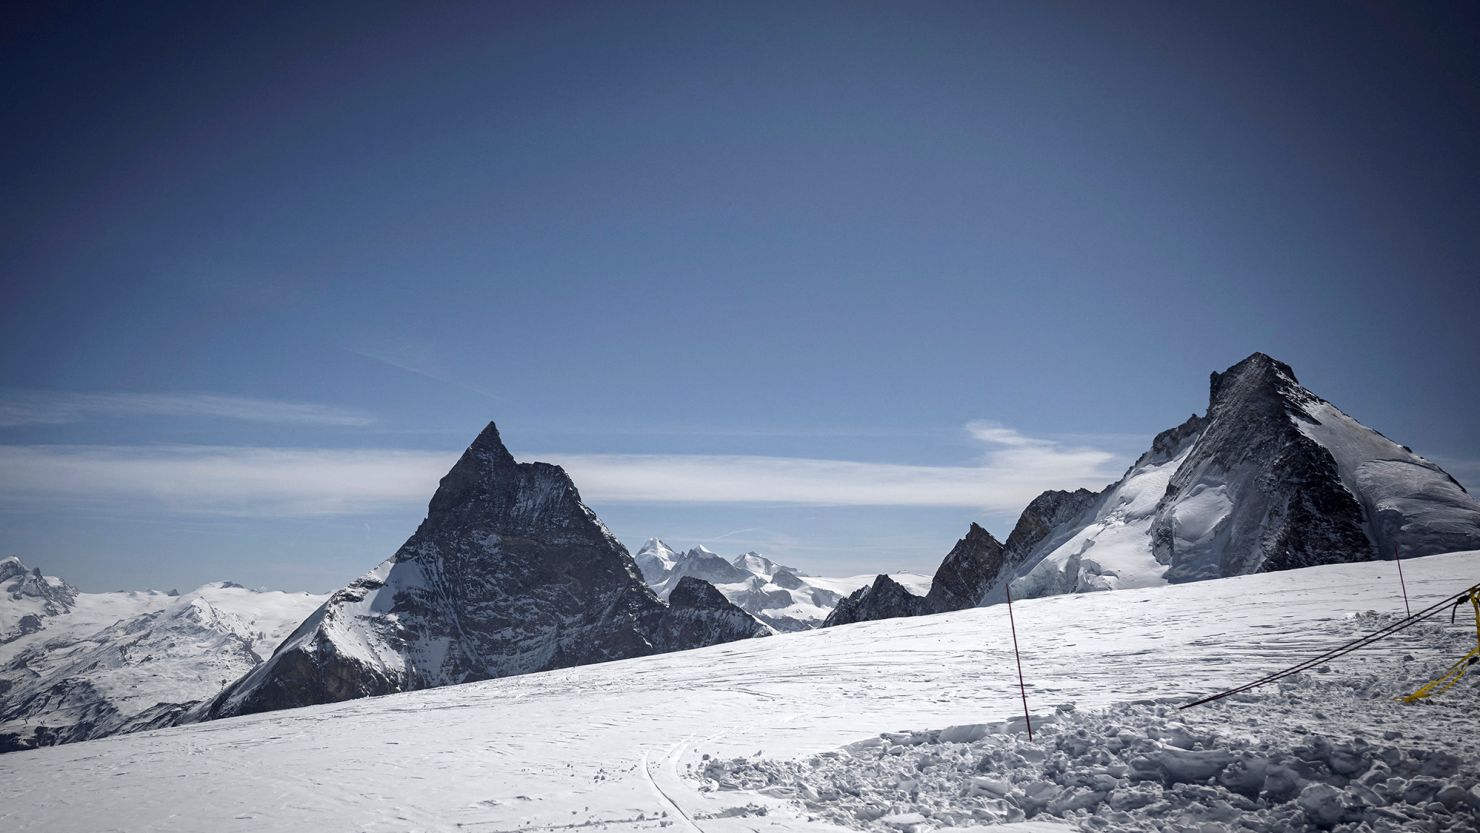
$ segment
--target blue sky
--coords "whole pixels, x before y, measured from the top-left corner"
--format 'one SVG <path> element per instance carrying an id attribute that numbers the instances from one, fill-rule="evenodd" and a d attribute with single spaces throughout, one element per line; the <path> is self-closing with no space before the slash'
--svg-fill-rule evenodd
<path id="1" fill-rule="evenodd" d="M 630 547 L 652 534 L 729 553 L 756 548 L 820 573 L 932 568 L 972 519 L 1005 536 L 1019 507 L 1043 487 L 1103 486 L 1160 431 L 1205 408 L 1207 376 L 1260 349 L 1289 362 L 1314 391 L 1473 484 L 1480 480 L 1480 343 L 1473 324 L 1480 301 L 1480 60 L 1473 49 L 1480 13 L 1472 6 L 1028 4 L 680 4 L 205 7 L 199 4 L 12 10 L 3 31 L 6 194 L 0 228 L 0 548 L 88 588 L 189 586 L 213 579 L 323 591 L 387 557 L 419 521 L 436 478 L 490 418 L 518 456 L 566 463 L 594 508 Z"/>

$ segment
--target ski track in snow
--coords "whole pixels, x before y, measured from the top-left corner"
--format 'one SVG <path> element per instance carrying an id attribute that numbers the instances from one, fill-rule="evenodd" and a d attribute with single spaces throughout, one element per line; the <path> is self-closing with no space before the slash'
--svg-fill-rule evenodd
<path id="1" fill-rule="evenodd" d="M 0 828 L 9 831 L 429 831 L 682 830 L 686 833 L 770 833 L 783 830 L 840 831 L 790 798 L 751 790 L 708 790 L 699 773 L 716 762 L 787 765 L 889 732 L 915 732 L 1011 720 L 1020 710 L 1005 607 L 1001 605 L 934 616 L 883 621 L 732 643 L 691 651 L 142 733 L 0 756 Z M 1030 703 L 1036 715 L 1072 701 L 1081 714 L 1145 699 L 1202 695 L 1276 671 L 1376 626 L 1364 611 L 1402 615 L 1395 565 L 1378 561 L 1179 585 L 1035 599 L 1015 605 Z M 1473 622 L 1449 628 L 1446 640 L 1417 627 L 1332 664 L 1339 672 L 1349 663 L 1406 664 L 1414 681 L 1443 668 L 1473 646 Z M 1404 566 L 1415 610 L 1480 580 L 1480 551 L 1410 560 Z M 1038 819 L 992 828 L 1019 831 L 1068 830 L 1062 821 Z"/>

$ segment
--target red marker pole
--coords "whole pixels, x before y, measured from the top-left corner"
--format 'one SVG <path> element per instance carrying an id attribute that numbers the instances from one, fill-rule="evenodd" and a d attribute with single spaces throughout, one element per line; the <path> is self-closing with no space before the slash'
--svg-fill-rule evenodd
<path id="1" fill-rule="evenodd" d="M 1394 553 L 1400 579 L 1400 586 L 1405 604 L 1405 610 L 1410 618 L 1412 615 L 1406 590 L 1406 584 L 1403 574 L 1401 555 L 1395 544 L 1395 549 Z"/>
<path id="2" fill-rule="evenodd" d="M 1025 719 L 1029 740 L 1033 740 L 1033 734 L 1026 696 L 1019 651 L 1015 628 L 1015 620 L 1013 616 L 1010 582 L 1006 582 L 1004 586 L 1009 610 L 1009 617 L 1020 687 Z"/>

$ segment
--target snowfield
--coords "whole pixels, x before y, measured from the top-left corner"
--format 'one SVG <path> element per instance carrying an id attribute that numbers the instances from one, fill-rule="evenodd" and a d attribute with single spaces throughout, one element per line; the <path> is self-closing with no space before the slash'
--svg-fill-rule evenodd
<path id="1" fill-rule="evenodd" d="M 1394 563 L 1376 561 L 1184 584 L 1034 599 L 1015 605 L 1036 740 L 1024 734 L 1005 606 L 857 624 L 598 665 L 180 727 L 0 756 L 0 828 L 9 831 L 360 831 L 671 830 L 693 833 L 868 830 L 920 833 L 1002 823 L 994 830 L 1474 830 L 1480 814 L 1480 680 L 1473 675 L 1442 697 L 1414 707 L 1393 703 L 1475 646 L 1474 619 L 1441 617 L 1279 685 L 1179 713 L 1171 705 L 1275 671 L 1403 616 Z M 1413 559 L 1403 564 L 1415 610 L 1480 580 L 1480 551 Z"/>

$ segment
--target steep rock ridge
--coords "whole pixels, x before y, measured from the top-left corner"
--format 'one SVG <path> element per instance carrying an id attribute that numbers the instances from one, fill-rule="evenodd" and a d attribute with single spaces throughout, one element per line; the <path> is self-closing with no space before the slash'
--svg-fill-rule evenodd
<path id="1" fill-rule="evenodd" d="M 1018 519 L 1004 545 L 1004 568 L 1015 568 L 1055 533 L 1093 510 L 1103 493 L 1080 488 L 1072 492 L 1057 490 L 1046 491 L 1030 502 Z M 997 584 L 998 575 L 992 575 L 988 585 Z"/>
<path id="2" fill-rule="evenodd" d="M 1375 556 L 1366 532 L 1362 508 L 1342 481 L 1330 452 L 1299 430 L 1296 420 L 1306 418 L 1306 406 L 1323 401 L 1299 385 L 1289 366 L 1259 352 L 1221 373 L 1211 373 L 1209 409 L 1197 447 L 1172 477 L 1151 530 L 1158 560 L 1168 565 L 1167 580 L 1180 581 L 1340 562 L 1369 560 Z"/>
<path id="3" fill-rule="evenodd" d="M 1211 373 L 1208 412 L 1158 436 L 1149 451 L 1101 497 L 1091 517 L 1062 523 L 1025 557 L 1013 583 L 1014 594 L 1023 596 L 1178 582 L 1326 564 L 1423 555 L 1480 547 L 1480 506 L 1439 467 L 1354 420 L 1301 385 L 1288 365 L 1259 352 L 1221 373 Z M 1001 598 L 996 587 L 983 601 Z"/>
<path id="4" fill-rule="evenodd" d="M 872 584 L 865 588 L 861 588 L 840 602 L 824 622 L 824 627 L 829 627 L 866 621 L 922 615 L 934 612 L 925 598 L 911 593 L 888 575 L 879 575 Z"/>
<path id="5" fill-rule="evenodd" d="M 841 602 L 825 621 L 826 626 L 913 615 L 944 612 L 972 607 L 988 592 L 1006 564 L 1006 546 L 973 521 L 964 537 L 956 542 L 937 570 L 924 597 L 916 596 L 887 576 L 878 576 L 873 584 L 857 591 Z"/>
<path id="6" fill-rule="evenodd" d="M 998 556 L 981 560 L 971 577 L 986 584 L 977 604 L 1001 602 L 1009 581 L 1015 598 L 1138 587 L 1316 565 L 1424 555 L 1480 548 L 1480 504 L 1438 466 L 1361 424 L 1300 385 L 1289 365 L 1257 352 L 1222 373 L 1211 374 L 1208 412 L 1161 433 L 1121 479 L 1100 492 L 1045 492 L 1027 506 Z M 845 619 L 855 622 L 864 610 L 911 609 L 908 601 L 874 606 L 853 598 Z M 961 587 L 958 561 L 949 555 L 936 580 Z"/>
<path id="7" fill-rule="evenodd" d="M 1018 598 L 1164 584 L 1165 565 L 1157 561 L 1151 549 L 1148 534 L 1171 478 L 1198 440 L 1201 421 L 1195 418 L 1156 436 L 1151 447 L 1128 470 L 1125 476 L 1085 503 L 1083 510 L 1047 532 L 1037 545 L 1017 553 L 1012 571 L 998 580 L 983 597 L 983 604 L 999 601 L 1006 596 L 1004 581 L 1012 580 L 1012 594 Z"/>
<path id="8" fill-rule="evenodd" d="M 308 594 L 254 591 L 228 582 L 206 585 L 186 595 L 153 592 L 73 593 L 67 610 L 45 619 L 45 628 L 0 645 L 0 751 L 13 751 L 169 725 L 190 707 L 215 695 L 229 682 L 255 666 L 325 598 Z M 5 610 L 17 599 L 0 597 L 0 610 Z M 63 581 L 48 578 L 51 587 L 63 586 Z"/>
<path id="9" fill-rule="evenodd" d="M 957 610 L 975 606 L 999 573 L 1004 563 L 1004 545 L 973 521 L 966 535 L 956 543 L 937 570 L 926 598 L 929 610 L 936 611 Z"/>
<path id="10" fill-rule="evenodd" d="M 736 609 L 685 608 L 690 615 L 679 617 L 641 581 L 632 558 L 584 503 L 563 469 L 546 463 L 516 463 L 491 422 L 442 480 L 418 529 L 391 558 L 332 596 L 265 661 L 192 718 L 230 716 L 466 682 L 697 647 L 736 637 Z M 713 628 L 699 628 L 694 622 L 704 614 L 714 616 Z"/>

